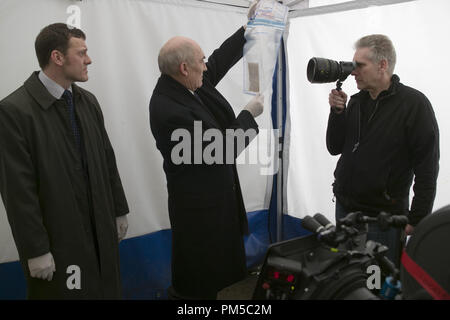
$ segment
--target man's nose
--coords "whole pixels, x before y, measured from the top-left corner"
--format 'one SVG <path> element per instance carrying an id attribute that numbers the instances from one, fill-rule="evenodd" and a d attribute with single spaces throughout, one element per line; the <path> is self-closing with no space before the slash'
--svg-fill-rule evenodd
<path id="1" fill-rule="evenodd" d="M 86 54 L 87 59 L 85 63 L 87 64 L 85 65 L 88 65 L 92 63 L 92 62 L 91 58 L 87 55 Z"/>

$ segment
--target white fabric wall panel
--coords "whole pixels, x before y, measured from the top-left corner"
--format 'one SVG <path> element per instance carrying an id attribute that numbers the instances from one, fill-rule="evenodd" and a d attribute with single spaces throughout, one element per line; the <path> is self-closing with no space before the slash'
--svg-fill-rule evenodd
<path id="1" fill-rule="evenodd" d="M 96 95 L 102 107 L 108 133 L 115 149 L 118 166 L 130 207 L 128 238 L 164 229 L 170 228 L 167 210 L 166 180 L 162 168 L 162 159 L 149 128 L 148 105 L 153 89 L 159 76 L 157 57 L 160 48 L 171 36 L 180 35 L 192 38 L 198 42 L 207 56 L 242 25 L 246 23 L 246 10 L 232 9 L 217 5 L 200 5 L 195 1 L 168 0 L 163 1 L 111 0 L 62 1 L 58 0 L 0 0 L 0 38 L 2 42 L 0 61 L 2 73 L 0 88 L 0 99 L 19 87 L 33 71 L 39 69 L 34 51 L 34 40 L 40 29 L 53 22 L 66 22 L 70 14 L 65 12 L 70 5 L 77 5 L 81 10 L 81 28 L 87 36 L 88 53 L 94 62 L 89 67 L 89 82 L 79 84 Z M 269 207 L 265 200 L 266 190 L 271 190 L 271 179 L 259 173 L 260 165 L 243 164 L 238 166 L 247 212 Z M 238 62 L 217 87 L 238 113 L 251 97 L 243 94 L 242 62 Z M 0 262 L 12 261 L 18 258 L 2 202 L 0 212 Z M 257 120 L 261 128 L 271 128 L 270 104 L 266 102 L 266 111 Z M 265 142 L 260 142 L 259 146 L 265 146 Z"/>
<path id="2" fill-rule="evenodd" d="M 426 1 L 422 0 L 398 4 L 315 16 L 295 18 L 291 20 L 288 48 L 290 75 L 290 108 L 291 126 L 290 151 L 288 179 L 288 194 L 287 213 L 292 216 L 301 217 L 321 212 L 334 222 L 334 207 L 332 190 L 333 174 L 338 157 L 332 157 L 326 149 L 325 136 L 329 110 L 328 95 L 335 84 L 312 84 L 307 81 L 306 74 L 307 63 L 311 57 L 322 57 L 340 61 L 352 61 L 354 52 L 353 45 L 358 38 L 368 34 L 379 33 L 388 35 L 393 42 L 397 52 L 397 64 L 395 72 L 399 75 L 402 82 L 423 92 L 432 103 L 440 129 L 440 139 L 441 155 L 437 194 L 434 208 L 436 209 L 450 203 L 449 193 L 450 189 L 450 113 L 446 96 L 450 66 L 447 62 L 450 45 L 446 39 L 450 31 L 450 23 L 448 16 L 450 9 L 450 2 L 443 0 Z M 343 84 L 343 89 L 349 96 L 357 92 L 354 78 L 350 76 Z"/>

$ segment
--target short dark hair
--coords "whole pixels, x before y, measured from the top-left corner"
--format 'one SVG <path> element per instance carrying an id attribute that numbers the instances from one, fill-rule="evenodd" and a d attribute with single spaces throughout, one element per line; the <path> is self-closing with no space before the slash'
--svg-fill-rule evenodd
<path id="1" fill-rule="evenodd" d="M 35 43 L 35 49 L 38 61 L 41 68 L 44 69 L 49 63 L 50 55 L 53 50 L 57 50 L 64 54 L 66 54 L 68 47 L 68 43 L 71 37 L 81 38 L 85 41 L 86 37 L 82 30 L 67 25 L 63 23 L 55 23 L 50 25 L 49 25 L 42 29 L 36 38 Z"/>

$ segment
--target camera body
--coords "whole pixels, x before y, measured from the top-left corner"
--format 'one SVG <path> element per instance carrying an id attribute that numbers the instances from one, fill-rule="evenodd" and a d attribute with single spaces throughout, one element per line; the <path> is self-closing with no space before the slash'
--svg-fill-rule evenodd
<path id="1" fill-rule="evenodd" d="M 374 264 L 373 257 L 360 251 L 348 251 L 343 244 L 339 249 L 324 245 L 315 234 L 275 244 L 269 248 L 255 288 L 253 299 L 262 300 L 309 300 L 332 299 L 352 299 L 363 300 L 378 299 L 366 287 L 367 275 L 366 270 L 368 266 Z"/>
<path id="2" fill-rule="evenodd" d="M 388 248 L 379 243 L 371 241 L 366 242 L 367 228 L 367 223 L 375 223 L 385 228 L 394 227 L 403 228 L 408 222 L 405 216 L 393 216 L 381 212 L 377 218 L 364 216 L 360 211 L 347 214 L 346 218 L 340 219 L 337 227 L 333 225 L 321 214 L 317 214 L 313 217 L 305 216 L 302 221 L 302 226 L 314 234 L 274 244 L 269 247 L 254 292 L 253 299 L 305 300 L 330 299 L 347 300 L 374 300 L 379 299 L 378 295 L 368 289 L 368 280 L 370 273 L 374 266 L 383 272 L 383 276 L 391 276 L 392 281 L 387 283 L 396 290 L 387 290 L 386 282 L 380 293 L 382 298 L 392 299 L 397 295 L 399 286 L 399 271 L 395 266 L 385 255 Z"/>

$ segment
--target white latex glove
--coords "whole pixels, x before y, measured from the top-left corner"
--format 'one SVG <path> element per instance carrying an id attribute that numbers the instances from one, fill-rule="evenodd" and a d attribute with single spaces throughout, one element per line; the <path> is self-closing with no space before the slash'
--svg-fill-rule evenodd
<path id="1" fill-rule="evenodd" d="M 248 20 L 250 20 L 254 18 L 255 13 L 257 4 L 258 4 L 259 0 L 254 0 L 256 1 L 253 1 L 249 7 L 248 13 L 247 14 Z"/>
<path id="2" fill-rule="evenodd" d="M 125 238 L 127 231 L 128 227 L 128 223 L 126 215 L 122 215 L 124 216 L 117 217 L 116 220 L 117 227 L 118 237 L 119 242 Z"/>
<path id="3" fill-rule="evenodd" d="M 56 271 L 55 264 L 52 254 L 49 252 L 39 257 L 28 259 L 28 265 L 30 272 L 31 277 L 51 281 L 53 277 L 53 273 Z"/>
<path id="4" fill-rule="evenodd" d="M 252 115 L 255 118 L 260 115 L 263 111 L 264 107 L 264 97 L 262 94 L 258 94 L 252 98 L 244 108 L 244 110 L 248 110 Z"/>

